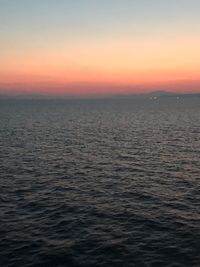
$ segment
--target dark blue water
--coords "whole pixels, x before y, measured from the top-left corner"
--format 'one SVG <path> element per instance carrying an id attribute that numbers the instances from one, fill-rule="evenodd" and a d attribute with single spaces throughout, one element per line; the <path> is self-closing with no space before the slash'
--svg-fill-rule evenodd
<path id="1" fill-rule="evenodd" d="M 107 100 L 0 100 L 0 267 L 62 266 L 156 266 L 161 267 L 200 266 L 200 98 L 194 97 L 179 99 L 165 97 L 156 101 L 150 100 L 123 99 Z"/>

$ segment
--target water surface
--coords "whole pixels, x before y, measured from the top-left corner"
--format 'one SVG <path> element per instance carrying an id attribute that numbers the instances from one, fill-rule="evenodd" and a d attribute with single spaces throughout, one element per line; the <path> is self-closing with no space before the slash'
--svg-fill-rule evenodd
<path id="1" fill-rule="evenodd" d="M 165 97 L 157 100 L 141 99 L 60 100 L 0 99 L 0 237 L 0 265 L 4 267 L 63 266 L 169 266 L 200 266 L 200 126 L 200 99 L 193 97 L 179 99 Z"/>

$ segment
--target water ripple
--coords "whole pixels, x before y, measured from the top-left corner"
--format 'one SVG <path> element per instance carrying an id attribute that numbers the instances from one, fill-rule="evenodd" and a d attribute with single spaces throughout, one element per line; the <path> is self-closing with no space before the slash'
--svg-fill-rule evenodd
<path id="1" fill-rule="evenodd" d="M 199 100 L 187 99 L 181 102 L 165 100 L 153 102 L 148 100 L 105 100 L 0 100 L 0 119 L 1 123 L 0 136 L 0 237 L 0 265 L 5 267 L 64 266 L 160 266 L 174 267 L 183 266 L 200 266 L 200 194 L 200 163 L 199 159 L 200 147 L 199 130 L 200 120 L 200 109 Z"/>

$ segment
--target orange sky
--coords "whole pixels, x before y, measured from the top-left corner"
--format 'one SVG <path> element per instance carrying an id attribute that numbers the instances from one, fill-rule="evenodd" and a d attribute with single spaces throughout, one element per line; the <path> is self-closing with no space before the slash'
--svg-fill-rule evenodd
<path id="1" fill-rule="evenodd" d="M 7 92 L 46 93 L 76 95 L 88 94 L 137 93 L 155 90 L 163 90 L 189 92 L 200 92 L 200 36 L 195 32 L 185 32 L 178 27 L 165 29 L 164 34 L 159 27 L 159 32 L 153 32 L 152 28 L 146 30 L 143 34 L 131 35 L 127 33 L 118 36 L 102 32 L 99 36 L 91 35 L 73 35 L 63 34 L 51 35 L 51 30 L 43 36 L 43 30 L 37 33 L 33 31 L 34 38 L 32 38 L 30 32 L 26 35 L 21 35 L 18 28 L 11 34 L 11 37 L 7 34 L 0 44 L 1 57 L 0 68 L 0 91 Z M 11 40 L 12 34 L 16 37 L 14 42 Z"/>

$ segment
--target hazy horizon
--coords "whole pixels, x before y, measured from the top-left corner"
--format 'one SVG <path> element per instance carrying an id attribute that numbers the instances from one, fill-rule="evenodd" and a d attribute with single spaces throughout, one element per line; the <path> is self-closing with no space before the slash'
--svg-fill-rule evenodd
<path id="1" fill-rule="evenodd" d="M 150 98 L 154 96 L 159 97 L 157 98 L 164 97 L 171 97 L 171 98 L 180 96 L 185 97 L 196 96 L 194 97 L 200 96 L 200 92 L 191 91 L 181 92 L 177 92 L 161 90 L 152 91 L 144 92 L 138 93 L 140 92 L 124 93 L 113 93 L 107 94 L 109 93 L 90 94 L 92 93 L 77 94 L 57 93 L 51 94 L 47 92 L 41 93 L 42 92 L 36 93 L 37 92 L 29 93 L 12 91 L 10 92 L 1 90 L 0 95 L 0 99 L 3 98 L 27 98 L 40 99 L 46 98 L 53 99 L 57 98 L 72 99 L 99 99 L 114 98 L 118 99 L 123 98 Z"/>

